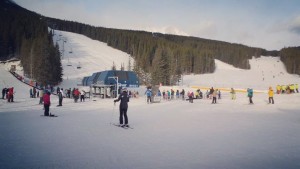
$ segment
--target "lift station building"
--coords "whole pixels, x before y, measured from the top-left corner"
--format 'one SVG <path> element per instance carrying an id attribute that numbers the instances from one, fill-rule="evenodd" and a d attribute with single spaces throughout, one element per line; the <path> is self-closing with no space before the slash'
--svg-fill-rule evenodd
<path id="1" fill-rule="evenodd" d="M 125 88 L 138 88 L 139 86 L 139 81 L 137 76 L 135 72 L 131 71 L 111 70 L 106 70 L 108 71 L 97 72 L 92 74 L 92 76 L 88 76 L 83 78 L 82 83 L 83 86 L 88 86 L 92 88 L 93 89 L 92 91 L 94 95 L 100 95 L 104 97 L 102 98 L 114 96 L 115 97 L 120 93 L 120 89 Z"/>

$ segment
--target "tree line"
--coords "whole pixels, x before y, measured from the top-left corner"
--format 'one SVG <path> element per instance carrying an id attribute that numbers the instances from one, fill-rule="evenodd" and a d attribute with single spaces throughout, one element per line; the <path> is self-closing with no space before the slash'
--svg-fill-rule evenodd
<path id="1" fill-rule="evenodd" d="M 48 84 L 53 85 L 57 84 L 62 81 L 62 69 L 58 45 L 53 44 L 52 33 L 48 29 L 47 22 L 43 16 L 27 10 L 19 6 L 12 1 L 8 0 L 4 0 L 0 2 L 0 18 L 1 22 L 0 29 L 0 60 L 6 60 L 12 58 L 16 58 L 20 59 L 24 72 L 25 76 L 31 78 L 44 85 Z"/>
<path id="2" fill-rule="evenodd" d="M 101 27 L 97 27 L 86 24 L 76 22 L 57 19 L 47 17 L 49 27 L 64 31 L 72 32 L 84 35 L 92 39 L 107 43 L 111 47 L 118 49 L 131 55 L 135 60 L 134 70 L 139 73 L 139 72 L 150 73 L 151 75 L 150 81 L 154 84 L 162 83 L 166 85 L 176 84 L 182 74 L 188 74 L 193 73 L 197 74 L 214 72 L 215 68 L 215 64 L 214 59 L 218 59 L 239 68 L 246 69 L 250 69 L 249 61 L 253 56 L 257 57 L 268 54 L 274 56 L 278 55 L 278 51 L 270 51 L 260 48 L 249 47 L 244 45 L 193 37 L 182 36 L 148 32 L 144 31 L 139 31 L 115 29 Z"/>
<path id="3" fill-rule="evenodd" d="M 114 29 L 94 26 L 77 22 L 69 21 L 46 17 L 40 15 L 25 9 L 8 0 L 0 1 L 0 18 L 3 24 L 0 25 L 0 59 L 3 60 L 13 57 L 20 58 L 25 74 L 44 84 L 57 84 L 62 81 L 62 68 L 59 49 L 57 44 L 54 44 L 52 38 L 53 34 L 48 28 L 76 33 L 84 35 L 92 39 L 101 41 L 114 48 L 118 49 L 131 55 L 135 61 L 133 66 L 135 71 L 144 83 L 153 84 L 163 83 L 165 85 L 171 85 L 175 84 L 181 79 L 181 75 L 195 73 L 195 74 L 210 73 L 214 72 L 215 68 L 215 58 L 239 68 L 246 69 L 250 69 L 249 59 L 263 55 L 272 56 L 277 56 L 281 55 L 281 59 L 285 65 L 289 73 L 295 73 L 300 74 L 299 65 L 299 47 L 289 48 L 285 48 L 280 51 L 270 51 L 260 48 L 246 46 L 241 44 L 231 43 L 194 37 L 181 36 L 141 31 Z"/>
<path id="4" fill-rule="evenodd" d="M 288 73 L 297 74 L 299 75 L 300 73 L 300 46 L 298 47 L 290 47 L 281 49 L 280 54 L 281 57 L 280 58 L 281 60 L 285 65 Z"/>

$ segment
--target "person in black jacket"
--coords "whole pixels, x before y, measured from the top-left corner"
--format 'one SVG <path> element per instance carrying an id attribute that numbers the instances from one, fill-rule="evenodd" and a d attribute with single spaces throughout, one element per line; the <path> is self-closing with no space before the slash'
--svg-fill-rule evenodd
<path id="1" fill-rule="evenodd" d="M 128 121 L 127 112 L 128 108 L 129 96 L 127 93 L 127 92 L 126 88 L 124 88 L 122 93 L 119 95 L 118 99 L 114 100 L 114 102 L 117 102 L 121 100 L 119 107 L 120 115 L 119 119 L 120 125 L 123 125 L 123 117 L 124 115 L 125 122 L 125 126 L 128 126 Z"/>

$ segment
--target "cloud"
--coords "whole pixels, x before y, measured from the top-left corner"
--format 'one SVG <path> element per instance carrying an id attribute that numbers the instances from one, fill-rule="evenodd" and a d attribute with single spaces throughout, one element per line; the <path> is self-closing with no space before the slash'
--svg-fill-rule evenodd
<path id="1" fill-rule="evenodd" d="M 169 34 L 178 35 L 189 36 L 189 34 L 183 31 L 176 27 L 172 26 L 164 26 L 162 27 L 153 27 L 141 28 L 141 30 L 143 30 L 151 32 L 157 32 L 165 34 Z"/>
<path id="2" fill-rule="evenodd" d="M 291 32 L 298 34 L 300 34 L 300 16 L 297 17 L 291 21 L 290 26 L 289 27 Z"/>

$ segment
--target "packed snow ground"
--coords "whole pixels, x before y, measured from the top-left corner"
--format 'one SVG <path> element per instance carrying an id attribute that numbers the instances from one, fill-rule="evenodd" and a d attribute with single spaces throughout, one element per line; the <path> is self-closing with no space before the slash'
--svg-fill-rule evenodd
<path id="1" fill-rule="evenodd" d="M 163 101 L 159 103 L 147 104 L 142 92 L 139 98 L 130 99 L 128 111 L 129 123 L 134 129 L 123 129 L 110 124 L 118 122 L 118 102 L 115 107 L 112 99 L 91 98 L 81 103 L 75 103 L 70 99 L 63 99 L 63 107 L 56 107 L 58 100 L 57 96 L 51 95 L 51 106 L 49 111 L 59 116 L 54 118 L 40 116 L 44 111 L 37 98 L 29 98 L 29 86 L 18 81 L 6 71 L 7 65 L 0 64 L 0 87 L 15 87 L 15 103 L 8 103 L 4 100 L 0 100 L 0 168 L 6 169 L 15 168 L 21 169 L 36 168 L 80 168 L 131 169 L 135 168 L 142 169 L 197 169 L 201 168 L 210 169 L 263 169 L 267 168 L 278 169 L 300 169 L 300 94 L 274 95 L 275 105 L 267 104 L 268 97 L 266 93 L 254 93 L 254 105 L 248 105 L 248 99 L 245 93 L 237 93 L 237 100 L 231 100 L 228 92 L 222 92 L 222 99 L 218 100 L 218 104 L 211 104 L 211 100 L 207 99 L 195 100 L 192 104 L 181 100 Z M 278 83 L 282 84 L 299 83 L 299 77 L 295 75 L 288 75 L 281 67 L 282 62 L 277 62 L 275 58 L 263 57 L 249 61 L 255 70 L 241 70 L 217 61 L 217 71 L 213 74 L 201 75 L 199 80 L 198 75 L 184 76 L 184 85 L 176 88 L 184 87 L 191 91 L 191 85 L 204 86 L 245 88 L 250 87 L 266 90 L 271 83 L 273 87 Z M 65 78 L 73 79 L 79 78 L 78 72 L 65 70 Z M 265 81 L 262 81 L 262 68 L 272 71 L 275 78 L 267 78 L 268 71 L 264 71 Z M 87 40 L 77 41 L 77 45 L 91 43 Z M 75 80 L 61 85 L 75 85 Z M 80 72 L 83 74 L 91 74 L 93 70 Z M 89 68 L 94 67 L 88 63 L 83 64 Z M 112 64 L 108 63 L 104 67 L 110 68 Z M 102 49 L 111 52 L 111 47 Z M 73 52 L 81 46 L 71 48 Z M 91 63 L 95 63 L 97 59 L 90 59 Z M 274 66 L 273 60 L 279 65 Z M 68 42 L 73 38 L 68 37 Z M 70 33 L 71 37 L 76 36 Z M 254 62 L 258 67 L 253 66 Z"/>

